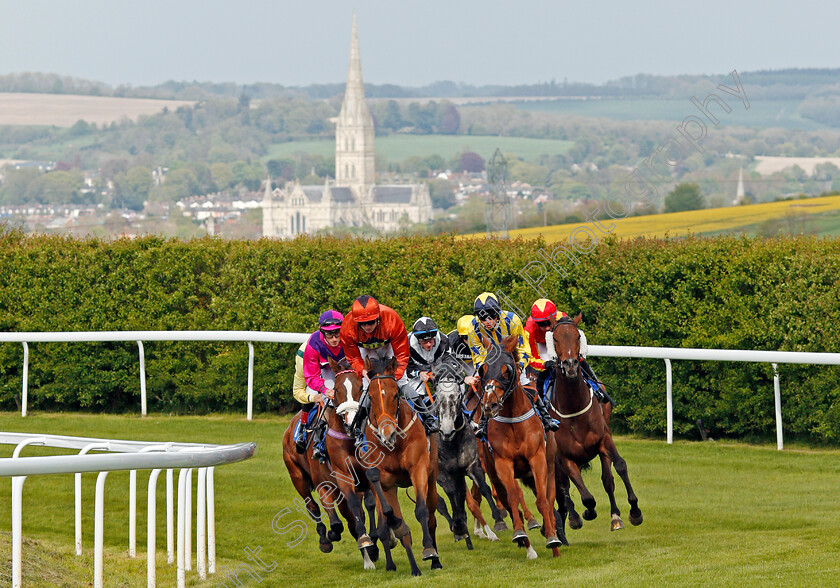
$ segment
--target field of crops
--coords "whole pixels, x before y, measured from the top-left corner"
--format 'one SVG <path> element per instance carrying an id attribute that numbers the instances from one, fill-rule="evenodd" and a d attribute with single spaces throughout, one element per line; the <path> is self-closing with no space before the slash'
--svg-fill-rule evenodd
<path id="1" fill-rule="evenodd" d="M 645 99 L 590 99 L 581 100 L 530 101 L 514 103 L 518 109 L 618 120 L 668 120 L 678 123 L 690 115 L 697 115 L 697 110 L 688 99 L 680 100 Z M 723 125 L 735 125 L 753 127 L 778 127 L 790 129 L 809 130 L 828 128 L 823 124 L 799 116 L 798 108 L 801 100 L 761 100 L 750 100 L 750 107 L 748 111 L 736 107 L 730 115 L 719 118 Z M 740 102 L 735 98 L 736 105 L 740 108 Z"/>
<path id="2" fill-rule="evenodd" d="M 651 237 L 677 237 L 692 234 L 717 234 L 735 231 L 743 227 L 755 227 L 762 222 L 803 216 L 818 215 L 840 210 L 840 195 L 807 199 L 783 201 L 731 207 L 634 217 L 619 220 L 601 221 L 604 228 L 614 227 L 609 233 L 620 238 Z M 545 227 L 537 227 L 512 231 L 510 236 L 520 236 L 530 238 L 542 235 L 549 243 L 568 239 L 571 233 L 580 226 L 585 226 L 595 231 L 599 236 L 604 235 L 588 223 L 575 223 Z"/>
<path id="3" fill-rule="evenodd" d="M 166 107 L 173 111 L 182 105 L 193 105 L 188 101 L 106 97 L 95 96 L 22 93 L 0 93 L 0 125 L 40 125 L 64 127 L 70 127 L 80 120 L 101 125 L 119 121 L 125 118 L 136 121 L 138 116 L 157 114 Z"/>
<path id="4" fill-rule="evenodd" d="M 552 155 L 565 153 L 573 145 L 571 141 L 508 137 L 445 135 L 394 135 L 375 138 L 376 157 L 388 162 L 400 162 L 411 157 L 425 157 L 436 154 L 448 159 L 466 150 L 474 151 L 486 159 L 491 158 L 496 148 L 501 149 L 503 153 L 514 153 L 519 157 L 527 161 L 535 161 L 542 155 Z M 335 140 L 330 140 L 292 142 L 273 145 L 262 161 L 291 156 L 299 152 L 321 155 L 326 158 L 333 158 L 335 151 Z"/>
<path id="5" fill-rule="evenodd" d="M 511 532 L 501 533 L 498 544 L 476 539 L 472 553 L 439 523 L 438 545 L 444 570 L 431 573 L 428 562 L 421 564 L 423 586 L 432 578 L 435 586 L 546 585 L 670 586 L 681 585 L 752 586 L 782 585 L 807 586 L 834 584 L 840 570 L 840 520 L 838 478 L 840 474 L 840 451 L 788 445 L 783 453 L 768 445 L 750 445 L 721 441 L 703 443 L 679 441 L 669 447 L 663 440 L 619 437 L 616 444 L 626 460 L 645 518 L 643 525 L 610 533 L 607 503 L 597 462 L 584 478 L 598 502 L 599 518 L 568 534 L 571 546 L 561 549 L 561 557 L 552 560 L 536 530 L 529 533 L 540 557 L 532 562 L 510 542 Z M 295 494 L 282 461 L 280 439 L 289 417 L 262 416 L 249 423 L 240 415 L 192 417 L 91 415 L 33 413 L 24 420 L 17 413 L 0 414 L 1 430 L 122 438 L 226 443 L 255 441 L 259 449 L 249 461 L 216 468 L 217 574 L 201 584 L 190 571 L 187 585 L 218 586 L 228 581 L 222 570 L 251 564 L 244 549 L 256 550 L 268 569 L 258 571 L 261 586 L 417 586 L 417 580 L 411 577 L 404 552 L 395 553 L 397 572 L 387 574 L 379 563 L 376 570 L 363 572 L 361 559 L 348 533 L 330 555 L 318 552 L 313 525 L 296 509 Z M 93 490 L 96 474 L 84 474 L 84 556 L 73 555 L 73 475 L 28 477 L 24 490 L 24 586 L 77 586 L 90 584 L 93 568 Z M 105 585 L 145 586 L 145 503 L 147 472 L 138 474 L 137 559 L 127 556 L 128 473 L 114 472 L 106 479 Z M 174 586 L 175 569 L 165 563 L 162 483 L 158 482 L 158 586 Z M 0 500 L 0 529 L 10 530 L 10 483 L 4 480 Z M 8 582 L 10 571 L 8 531 L 0 534 L 3 557 L 0 576 Z M 285 534 L 272 530 L 272 520 L 280 511 Z M 618 505 L 627 513 L 626 495 L 618 480 Z M 244 572 L 239 578 L 245 586 L 257 586 L 257 581 Z M 408 516 L 414 538 L 420 536 L 416 520 Z M 308 534 L 300 544 L 292 542 L 302 527 Z M 414 508 L 401 490 L 404 513 Z M 23 455 L 37 455 L 45 450 L 30 446 Z M 11 455 L 10 447 L 1 447 L 3 457 Z"/>

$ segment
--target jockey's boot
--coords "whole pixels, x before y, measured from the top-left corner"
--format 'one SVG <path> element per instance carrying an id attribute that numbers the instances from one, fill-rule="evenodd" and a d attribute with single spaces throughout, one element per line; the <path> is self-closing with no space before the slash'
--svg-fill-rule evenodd
<path id="1" fill-rule="evenodd" d="M 328 427 L 326 421 L 320 421 L 313 427 L 313 450 L 312 457 L 322 463 L 326 462 L 327 455 L 324 441 L 326 432 Z"/>
<path id="2" fill-rule="evenodd" d="M 432 405 L 432 401 L 428 399 L 422 399 L 421 405 L 417 411 L 422 421 L 427 434 L 427 436 L 440 431 L 440 427 L 438 417 L 434 413 L 434 409 Z"/>
<path id="3" fill-rule="evenodd" d="M 585 359 L 581 358 L 580 365 L 582 371 L 585 379 L 597 383 L 597 387 L 592 389 L 594 394 L 600 403 L 604 404 L 608 403 L 614 406 L 615 402 L 606 391 L 605 387 L 595 374 L 592 368 Z"/>
<path id="4" fill-rule="evenodd" d="M 360 407 L 352 425 L 350 427 L 349 433 L 354 439 L 354 444 L 356 448 L 366 445 L 366 438 L 364 433 L 367 414 L 367 408 L 360 406 Z"/>
<path id="5" fill-rule="evenodd" d="M 533 399 L 534 407 L 539 416 L 546 431 L 557 431 L 560 427 L 560 422 L 550 416 L 549 412 L 541 397 L 538 393 Z"/>
<path id="6" fill-rule="evenodd" d="M 298 454 L 302 454 L 306 451 L 307 439 L 308 414 L 305 410 L 302 414 L 299 424 L 297 428 L 297 433 L 294 441 L 296 450 Z"/>

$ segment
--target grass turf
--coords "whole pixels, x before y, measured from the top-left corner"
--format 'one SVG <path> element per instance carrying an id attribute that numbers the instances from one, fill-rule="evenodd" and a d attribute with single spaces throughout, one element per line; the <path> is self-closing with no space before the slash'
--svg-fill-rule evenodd
<path id="1" fill-rule="evenodd" d="M 439 516 L 438 545 L 444 569 L 431 573 L 428 563 L 421 563 L 422 579 L 412 579 L 403 549 L 396 550 L 397 573 L 385 573 L 383 559 L 375 571 L 364 572 L 355 544 L 346 532 L 332 554 L 319 553 L 313 524 L 294 508 L 295 494 L 282 461 L 281 437 L 289 417 L 260 416 L 248 423 L 242 415 L 196 417 L 35 414 L 23 419 L 15 413 L 0 414 L 1 430 L 134 439 L 229 443 L 254 440 L 259 446 L 253 459 L 215 469 L 218 574 L 199 585 L 194 567 L 187 575 L 189 585 L 218 586 L 226 582 L 221 566 L 231 570 L 249 562 L 244 548 L 263 548 L 259 556 L 274 569 L 259 572 L 261 583 L 243 573 L 239 578 L 245 586 L 321 586 L 412 585 L 459 586 L 467 582 L 479 585 L 545 585 L 567 582 L 580 585 L 661 586 L 694 584 L 727 586 L 822 585 L 835 583 L 840 567 L 840 527 L 839 451 L 793 446 L 780 453 L 772 446 L 723 442 L 691 443 L 621 437 L 616 442 L 627 463 L 646 521 L 639 527 L 629 526 L 625 489 L 617 477 L 617 496 L 627 529 L 609 532 L 609 513 L 597 463 L 583 476 L 598 501 L 599 517 L 578 531 L 567 531 L 572 546 L 561 549 L 561 558 L 552 560 L 536 530 L 529 533 L 540 556 L 536 561 L 525 560 L 525 553 L 510 542 L 511 532 L 501 533 L 499 544 L 473 538 L 476 550 L 468 552 L 464 543 L 455 543 Z M 84 557 L 73 556 L 73 476 L 29 476 L 24 489 L 24 584 L 30 586 L 73 586 L 91 583 L 93 571 L 93 474 L 84 475 Z M 127 558 L 128 473 L 113 472 L 106 483 L 105 585 L 140 586 L 145 584 L 145 504 L 147 473 L 138 475 L 137 559 Z M 175 569 L 165 564 L 164 476 L 158 481 L 158 586 L 174 585 Z M 300 544 L 289 546 L 296 533 L 276 534 L 271 521 L 284 508 L 283 526 L 299 519 L 309 533 Z M 0 496 L 0 529 L 10 530 L 10 481 L 5 478 Z M 419 529 L 404 491 L 399 494 L 415 539 L 415 555 L 419 557 Z M 0 576 L 10 576 L 10 536 L 0 535 L 4 564 Z M 24 456 L 47 452 L 30 446 Z M 13 448 L 4 445 L 1 455 L 9 456 Z"/>

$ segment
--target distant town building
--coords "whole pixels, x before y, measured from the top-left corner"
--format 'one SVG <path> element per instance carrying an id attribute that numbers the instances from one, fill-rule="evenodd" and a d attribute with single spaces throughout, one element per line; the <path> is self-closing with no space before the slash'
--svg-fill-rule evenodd
<path id="1" fill-rule="evenodd" d="M 339 225 L 356 226 L 369 225 L 382 232 L 391 232 L 400 228 L 401 223 L 422 223 L 431 219 L 432 206 L 427 184 L 375 184 L 374 153 L 374 122 L 364 96 L 355 14 L 353 19 L 346 91 L 336 126 L 336 177 L 334 181 L 326 180 L 323 185 L 301 185 L 298 181 L 288 183 L 282 188 L 272 188 L 270 177 L 266 183 L 263 200 L 263 235 L 268 237 L 291 238 L 301 234 L 313 234 L 322 229 Z"/>

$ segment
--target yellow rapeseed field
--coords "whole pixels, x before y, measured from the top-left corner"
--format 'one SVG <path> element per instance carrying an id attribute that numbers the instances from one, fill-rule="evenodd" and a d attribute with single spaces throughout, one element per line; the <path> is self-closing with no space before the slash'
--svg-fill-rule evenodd
<path id="1" fill-rule="evenodd" d="M 789 215 L 816 214 L 840 209 L 840 196 L 823 197 L 720 208 L 626 218 L 618 220 L 600 220 L 603 227 L 609 229 L 611 224 L 616 225 L 610 233 L 620 238 L 682 236 L 702 233 L 724 231 L 769 220 L 784 218 Z M 572 232 L 579 227 L 583 226 L 593 230 L 600 236 L 604 234 L 588 222 L 583 221 L 575 223 L 515 230 L 510 232 L 511 237 L 519 237 L 532 238 L 541 235 L 549 242 L 567 240 Z"/>

